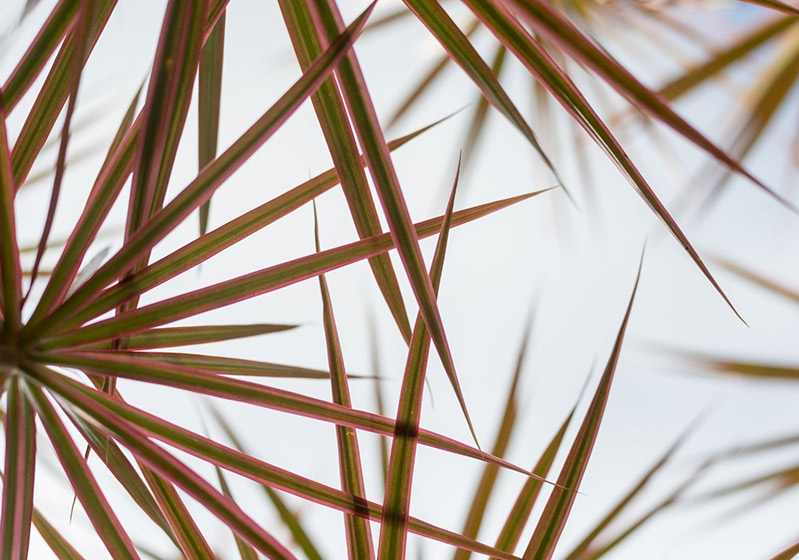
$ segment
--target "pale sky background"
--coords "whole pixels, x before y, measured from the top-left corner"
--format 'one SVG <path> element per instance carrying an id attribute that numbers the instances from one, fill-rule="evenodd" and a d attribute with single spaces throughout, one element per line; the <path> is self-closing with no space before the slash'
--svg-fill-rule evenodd
<path id="1" fill-rule="evenodd" d="M 559 109 L 550 134 L 541 137 L 580 206 L 577 210 L 556 190 L 452 232 L 440 295 L 440 307 L 464 391 L 482 446 L 491 447 L 530 308 L 537 311 L 521 389 L 519 422 L 507 458 L 531 467 L 574 403 L 593 365 L 604 366 L 631 290 L 642 244 L 649 240 L 640 288 L 600 435 L 559 550 L 564 555 L 700 413 L 708 413 L 700 429 L 640 503 L 641 512 L 685 477 L 707 452 L 772 435 L 797 432 L 799 388 L 790 383 L 761 383 L 702 375 L 656 346 L 787 363 L 799 362 L 799 309 L 748 285 L 713 265 L 714 273 L 752 328 L 739 322 L 689 258 L 605 157 L 581 138 L 590 162 L 591 185 L 577 171 L 571 124 Z M 68 170 L 54 236 L 69 232 L 123 111 L 149 70 L 165 2 L 121 0 L 83 75 L 77 119 L 96 119 L 75 134 L 72 149 L 100 144 L 95 157 Z M 681 506 L 655 519 L 609 559 L 764 559 L 798 538 L 795 520 L 799 496 L 794 489 L 768 505 L 747 511 L 738 510 L 756 492 L 700 507 Z M 276 2 L 233 0 L 228 10 L 220 146 L 227 147 L 300 76 Z M 798 268 L 796 245 L 799 220 L 744 180 L 734 180 L 722 201 L 703 223 L 681 215 L 680 223 L 703 255 L 726 255 L 795 287 Z M 307 102 L 214 197 L 211 218 L 213 228 L 332 166 L 311 105 Z M 318 284 L 314 279 L 186 322 L 280 322 L 301 324 L 300 329 L 208 348 L 220 354 L 320 368 L 327 368 Z M 364 262 L 328 275 L 347 368 L 353 373 L 370 373 L 370 313 L 375 316 L 388 414 L 395 412 L 406 350 Z M 242 405 L 221 403 L 247 442 L 262 459 L 328 484 L 339 485 L 332 425 Z M 456 209 L 551 186 L 555 182 L 520 135 L 497 113 L 491 112 L 488 132 L 464 173 Z M 380 116 L 386 120 L 441 49 L 420 24 L 411 18 L 358 40 L 356 47 Z M 313 252 L 312 211 L 307 206 L 143 298 L 150 302 Z M 414 220 L 441 214 L 471 113 L 468 109 L 395 153 L 394 160 Z M 420 447 L 411 513 L 438 525 L 459 531 L 482 465 Z M 622 138 L 662 199 L 671 208 L 684 184 L 706 166 L 708 158 L 669 131 L 658 130 L 673 152 L 667 156 L 635 126 Z M 42 430 L 35 503 L 89 559 L 107 557 L 79 505 L 69 522 L 72 497 Z M 787 159 L 799 116 L 794 98 L 748 163 L 755 174 L 795 199 L 797 173 Z M 717 88 L 705 89 L 677 108 L 703 131 L 723 131 L 750 74 L 744 66 Z M 443 81 L 388 137 L 397 137 L 477 101 L 477 89 L 453 66 Z M 424 395 L 423 426 L 467 442 L 469 434 L 439 360 L 433 356 L 427 373 L 433 393 Z M 200 400 L 164 388 L 123 383 L 122 391 L 135 404 L 201 431 Z M 606 46 L 652 85 L 680 69 L 654 46 L 629 55 L 638 38 L 617 29 L 619 41 Z M 289 498 L 329 558 L 345 557 L 343 523 L 340 513 Z M 164 553 L 170 548 L 94 459 L 92 464 L 135 542 Z M 337 187 L 318 199 L 323 247 L 333 247 L 356 238 L 343 196 Z M 22 240 L 38 240 L 50 183 L 45 181 L 21 193 L 17 205 Z M 503 473 L 479 538 L 492 544 L 523 480 L 519 475 Z M 797 462 L 794 452 L 711 472 L 697 487 L 709 489 L 747 473 L 766 473 Z M 232 489 L 246 511 L 287 542 L 271 506 L 253 483 L 236 481 Z M 45 1 L 3 48 L 0 72 L 4 79 L 53 4 Z M 172 183 L 177 190 L 196 175 L 196 107 L 192 107 Z M 379 501 L 382 493 L 376 436 L 362 435 L 361 440 L 370 499 Z M 530 113 L 529 78 L 515 62 L 503 73 L 508 90 L 525 113 Z M 746 27 L 763 18 L 761 9 L 717 4 L 717 21 Z M 229 532 L 206 513 L 199 514 L 212 544 L 231 558 L 236 555 Z M 196 236 L 196 215 L 158 246 L 156 257 Z M 274 385 L 329 399 L 326 381 L 278 381 Z M 374 410 L 371 382 L 351 382 L 354 406 Z M 446 547 L 411 537 L 411 551 L 423 549 L 427 560 L 451 556 Z M 9 128 L 14 137 L 33 98 L 28 96 L 10 117 Z M 2 28 L 11 26 L 22 2 L 6 2 Z M 366 2 L 349 0 L 340 3 L 348 20 L 365 8 Z M 475 42 L 487 57 L 494 45 L 483 32 Z M 106 224 L 112 228 L 124 222 L 124 209 L 118 206 Z M 30 558 L 50 558 L 37 535 Z M 412 321 L 416 307 L 406 281 L 401 278 Z M 375 17 L 400 4 L 381 0 Z M 435 240 L 422 243 L 428 258 Z M 580 419 L 589 399 L 583 399 L 577 412 Z M 567 444 L 580 424 L 574 422 Z"/>

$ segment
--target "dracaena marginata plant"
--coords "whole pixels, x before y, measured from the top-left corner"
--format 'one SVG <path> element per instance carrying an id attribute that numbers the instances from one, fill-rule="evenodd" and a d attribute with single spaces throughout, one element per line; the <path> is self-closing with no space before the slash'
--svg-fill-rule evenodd
<path id="1" fill-rule="evenodd" d="M 34 498 L 44 464 L 56 464 L 79 509 L 110 558 L 335 558 L 395 560 L 410 556 L 409 541 L 421 538 L 449 545 L 456 560 L 470 557 L 586 560 L 605 556 L 652 517 L 673 505 L 710 466 L 735 454 L 721 452 L 706 461 L 643 514 L 617 521 L 676 453 L 687 430 L 578 543 L 564 548 L 561 541 L 599 432 L 642 272 L 625 276 L 630 302 L 618 312 L 618 331 L 583 410 L 566 413 L 531 467 L 504 459 L 519 411 L 519 389 L 529 331 L 525 331 L 493 446 L 481 448 L 437 299 L 450 230 L 518 204 L 528 205 L 581 187 L 562 183 L 558 164 L 572 148 L 549 153 L 557 143 L 535 130 L 499 78 L 511 60 L 528 76 L 540 118 L 561 106 L 584 142 L 597 144 L 731 310 L 738 313 L 700 255 L 620 141 L 615 129 L 633 118 L 627 110 L 603 119 L 573 74 L 580 72 L 617 92 L 640 118 L 669 127 L 726 171 L 707 194 L 713 200 L 730 175 L 737 175 L 791 209 L 795 206 L 741 164 L 798 77 L 796 9 L 781 1 L 751 1 L 770 16 L 660 88 L 648 87 L 606 50 L 593 34 L 621 27 L 606 10 L 635 22 L 656 20 L 668 40 L 685 41 L 695 38 L 668 10 L 628 1 L 612 7 L 592 0 L 408 0 L 377 15 L 373 3 L 358 14 L 336 0 L 275 0 L 301 73 L 226 146 L 219 141 L 221 102 L 226 86 L 226 17 L 238 0 L 167 0 L 147 79 L 132 97 L 117 129 L 104 146 L 88 192 L 61 192 L 72 169 L 98 154 L 71 151 L 69 141 L 83 129 L 77 100 L 99 86 L 84 81 L 84 70 L 108 43 L 109 23 L 123 8 L 117 0 L 19 1 L 19 35 L 9 8 L 0 47 L 11 60 L 0 91 L 0 373 L 4 451 L 0 560 L 33 558 L 32 540 L 58 560 L 99 557 L 96 547 L 69 539 Z M 459 67 L 477 96 L 463 146 L 447 146 L 462 157 L 450 170 L 447 209 L 438 217 L 414 222 L 405 199 L 414 187 L 401 182 L 391 153 L 442 122 L 438 121 L 393 139 L 385 132 L 411 112 L 448 66 Z M 250 314 L 231 324 L 214 323 L 205 314 L 307 281 L 318 282 L 327 369 L 278 364 L 267 354 L 248 360 L 208 349 L 191 354 L 184 348 L 288 331 L 297 325 L 253 321 Z M 276 264 L 253 256 L 251 270 L 208 285 L 196 284 L 170 297 L 152 297 L 187 271 L 206 272 L 218 255 L 337 188 L 343 195 L 358 239 L 324 250 L 316 227 L 316 251 Z M 211 217 L 225 195 L 214 196 L 309 99 L 333 167 L 218 224 Z M 376 371 L 348 375 L 325 273 L 365 261 L 385 312 L 407 346 L 396 386 L 383 385 Z M 338 484 L 325 484 L 262 458 L 231 421 L 230 401 L 334 426 Z M 478 157 L 477 145 L 490 111 L 505 119 L 556 184 L 465 208 L 455 203 L 462 167 Z M 730 148 L 712 142 L 669 104 L 773 40 L 780 52 L 763 70 L 759 96 Z M 403 21 L 420 23 L 444 51 L 382 126 L 358 56 L 363 34 L 376 36 Z M 462 458 L 483 470 L 460 529 L 449 529 L 411 515 L 415 459 L 421 447 Z M 152 412 L 125 393 L 136 386 L 208 397 L 206 412 L 222 439 Z M 423 427 L 420 414 L 430 360 L 439 361 L 468 436 L 457 439 Z M 292 510 L 297 501 L 338 512 L 342 549 L 331 552 Z M 480 530 L 500 473 L 523 478 L 514 502 L 505 505 L 497 535 L 487 539 Z M 276 509 L 280 523 L 263 523 L 233 495 L 246 478 Z M 197 167 L 189 181 L 176 179 L 189 126 L 196 124 Z M 330 399 L 278 387 L 279 379 L 310 379 L 330 387 Z M 375 411 L 354 406 L 349 385 L 375 383 Z M 231 532 L 236 546 L 221 551 L 207 529 L 207 512 Z M 199 220 L 199 233 L 176 247 L 163 243 L 184 223 Z M 48 184 L 46 203 L 19 211 L 31 185 Z M 383 465 L 382 489 L 370 489 L 363 471 L 375 461 Z M 359 435 L 379 434 L 380 457 L 363 454 Z M 140 522 L 172 548 L 167 554 L 141 539 Z M 65 199 L 71 211 L 67 236 L 54 235 Z M 484 58 L 474 42 L 479 33 L 491 40 L 491 56 Z M 426 264 L 419 240 L 435 236 L 435 251 Z M 111 235 L 118 249 L 96 255 L 98 243 Z M 381 397 L 392 386 L 397 410 L 388 410 Z M 740 372 L 750 366 L 713 361 L 716 368 Z M 765 449 L 796 443 L 791 438 L 760 444 Z M 43 159 L 56 163 L 42 172 L 34 166 Z M 126 517 L 132 505 L 140 514 L 133 525 Z M 128 3 L 125 9 L 140 10 L 145 3 Z M 774 557 L 789 559 L 795 546 Z M 532 515 L 539 494 L 543 505 Z"/>

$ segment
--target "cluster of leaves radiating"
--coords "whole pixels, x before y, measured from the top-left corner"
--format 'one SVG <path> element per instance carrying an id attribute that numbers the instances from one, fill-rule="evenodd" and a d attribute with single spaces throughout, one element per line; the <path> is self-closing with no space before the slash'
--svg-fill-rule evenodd
<path id="1" fill-rule="evenodd" d="M 149 83 L 133 98 L 69 237 L 61 242 L 49 239 L 67 163 L 66 155 L 82 71 L 116 6 L 116 0 L 59 0 L 3 85 L 0 102 L 0 375 L 6 404 L 0 560 L 26 558 L 32 525 L 60 560 L 83 558 L 33 506 L 38 428 L 45 433 L 88 518 L 114 559 L 139 558 L 139 553 L 87 464 L 86 445 L 186 559 L 216 558 L 178 491 L 195 499 L 234 532 L 240 558 L 294 558 L 297 549 L 309 558 L 321 558 L 310 537 L 284 504 L 278 490 L 342 512 L 349 558 L 404 559 L 409 532 L 455 546 L 459 560 L 477 552 L 493 558 L 551 559 L 564 528 L 598 433 L 633 302 L 632 295 L 608 363 L 528 543 L 519 543 L 574 413 L 567 417 L 531 471 L 502 459 L 514 425 L 522 351 L 497 438 L 491 453 L 421 428 L 420 415 L 427 359 L 434 347 L 474 434 L 436 301 L 450 229 L 538 195 L 541 191 L 454 211 L 456 178 L 444 216 L 413 224 L 389 153 L 430 127 L 387 143 L 352 46 L 368 21 L 373 5 L 346 26 L 334 0 L 278 0 L 303 76 L 225 151 L 217 147 L 225 31 L 226 0 L 170 0 L 165 13 Z M 462 30 L 437 0 L 405 0 L 403 11 L 371 25 L 375 27 L 412 13 L 447 51 L 391 121 L 401 118 L 450 61 L 459 65 L 481 92 L 464 152 L 471 155 L 490 105 L 510 121 L 558 177 L 537 136 L 498 80 L 504 62 L 511 54 L 610 158 L 726 300 L 707 267 L 611 131 L 564 70 L 568 58 L 609 84 L 646 115 L 672 128 L 726 166 L 786 203 L 739 164 L 798 75 L 796 11 L 778 1 L 762 2 L 782 14 L 656 93 L 642 84 L 566 16 L 602 11 L 591 2 L 549 2 L 545 0 L 463 0 L 474 19 Z M 220 413 L 215 413 L 231 444 L 222 444 L 128 404 L 115 384 L 118 378 L 175 388 L 336 424 L 341 486 L 335 489 L 261 461 L 246 451 Z M 324 273 L 366 259 L 408 349 L 396 415 L 353 409 Z M 184 346 L 277 332 L 291 325 L 254 324 L 169 327 L 165 325 L 318 276 L 323 304 L 329 371 L 178 351 Z M 297 209 L 340 183 L 360 239 L 161 301 L 140 305 L 141 296 Z M 310 97 L 335 167 L 209 232 L 211 195 Z M 786 54 L 765 71 L 761 98 L 730 153 L 713 144 L 667 104 L 769 41 L 780 37 Z M 451 531 L 409 516 L 413 466 L 418 444 L 484 462 L 484 472 L 462 531 Z M 22 187 L 38 179 L 30 171 L 52 134 L 57 140 L 58 152 L 44 230 L 36 247 L 19 247 L 14 199 Z M 607 528 L 675 452 L 677 443 L 566 557 L 581 560 L 600 557 L 658 512 L 677 500 L 694 477 L 624 530 L 609 535 Z M 289 529 L 295 545 L 291 550 L 245 512 L 231 496 L 226 478 L 232 474 L 260 483 Z M 475 540 L 499 468 L 523 473 L 528 477 L 493 546 Z M 199 173 L 168 202 L 166 195 L 196 81 L 198 91 Z M 386 436 L 384 503 L 371 502 L 365 492 L 357 434 L 361 429 Z M 130 179 L 123 245 L 103 263 L 83 264 L 109 213 Z M 150 258 L 154 246 L 196 211 L 200 211 L 200 236 L 156 261 Z M 264 377 L 325 378 L 332 386 L 331 402 L 268 386 Z M 413 324 L 409 320 L 388 251 L 397 250 L 420 311 Z M 174 448 L 216 466 L 218 483 L 207 482 L 173 453 Z M 12 146 L 5 121 L 26 94 L 35 96 Z M 491 61 L 483 60 L 469 40 L 477 30 L 488 30 L 499 42 Z M 419 239 L 438 234 L 438 244 L 428 271 L 419 248 Z M 55 267 L 46 271 L 40 266 L 47 252 L 58 252 Z M 28 92 L 52 59 L 39 91 Z M 33 267 L 23 270 L 21 257 L 32 257 Z M 379 539 L 373 542 L 372 522 L 380 524 Z M 389 232 L 381 231 L 380 213 L 388 222 Z M 379 198 L 373 200 L 367 170 Z"/>

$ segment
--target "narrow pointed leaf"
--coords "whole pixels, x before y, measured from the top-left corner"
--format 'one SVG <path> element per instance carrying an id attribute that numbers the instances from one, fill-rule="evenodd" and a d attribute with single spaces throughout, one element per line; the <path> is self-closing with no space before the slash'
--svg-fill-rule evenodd
<path id="1" fill-rule="evenodd" d="M 133 295 L 141 293 L 166 281 L 184 271 L 203 262 L 221 251 L 279 219 L 336 185 L 338 181 L 335 170 L 331 169 L 299 185 L 270 201 L 261 205 L 179 249 L 138 272 L 135 281 L 116 286 L 116 291 L 108 290 L 105 295 L 95 296 L 93 304 L 71 320 L 69 324 L 78 324 L 87 318 L 94 317 L 92 309 L 111 309 Z M 42 325 L 39 331 L 52 329 L 82 305 L 73 299 L 56 309 L 49 318 L 46 325 Z M 397 148 L 450 117 L 445 118 L 390 143 L 390 148 Z M 110 297 L 121 289 L 126 295 L 121 300 Z"/>
<path id="2" fill-rule="evenodd" d="M 326 277 L 322 274 L 318 277 L 323 308 L 323 323 L 325 334 L 333 402 L 344 407 L 352 408 L 352 404 L 344 361 Z M 343 491 L 349 493 L 357 500 L 365 500 L 366 496 L 357 431 L 351 427 L 335 426 L 338 452 L 341 487 Z M 374 548 L 370 527 L 367 519 L 347 513 L 345 517 L 345 525 L 348 555 L 350 560 L 368 560 L 374 558 Z M 314 227 L 316 251 L 320 251 L 319 230 L 315 204 L 314 206 Z"/>
<path id="3" fill-rule="evenodd" d="M 242 539 L 238 535 L 234 533 L 234 537 L 241 560 L 258 560 L 258 555 L 256 550 L 248 543 Z M 235 501 L 233 497 L 230 489 L 222 470 L 217 465 L 215 469 L 222 493 L 230 500 Z"/>
<path id="4" fill-rule="evenodd" d="M 75 0 L 59 0 L 35 37 L 30 43 L 28 48 L 11 73 L 2 88 L 3 96 L 7 111 L 11 112 L 18 102 L 33 83 L 60 42 L 73 24 L 78 12 L 79 2 Z"/>
<path id="5" fill-rule="evenodd" d="M 86 55 L 91 24 L 97 11 L 98 5 L 97 0 L 80 0 L 80 6 L 79 13 L 72 37 L 74 44 L 69 79 L 69 99 L 62 129 L 55 169 L 54 179 L 44 226 L 30 276 L 30 291 L 35 283 L 39 267 L 48 242 L 60 196 L 61 188 L 66 167 L 67 150 L 71 134 L 72 120 L 76 106 L 77 96 L 83 71 L 83 61 Z"/>
<path id="6" fill-rule="evenodd" d="M 84 419 L 67 410 L 67 412 L 83 438 L 87 441 L 97 457 L 101 459 L 112 474 L 120 483 L 137 505 L 173 542 L 179 550 L 180 545 L 167 520 L 149 489 L 131 462 L 114 441 L 108 438 Z"/>
<path id="7" fill-rule="evenodd" d="M 293 329 L 298 325 L 260 324 L 250 324 L 246 325 L 210 325 L 154 329 L 126 338 L 123 345 L 126 350 L 168 348 L 191 345 L 205 344 L 281 332 Z"/>
<path id="8" fill-rule="evenodd" d="M 233 501 L 223 495 L 181 462 L 148 439 L 142 430 L 134 427 L 125 422 L 121 422 L 102 407 L 94 407 L 93 417 L 99 422 L 138 458 L 159 474 L 182 488 L 233 530 L 268 557 L 278 560 L 288 560 L 296 558 L 288 550 L 247 516 Z"/>
<path id="9" fill-rule="evenodd" d="M 141 129 L 137 144 L 126 228 L 126 240 L 132 235 L 155 213 L 161 208 L 188 110 L 201 52 L 207 2 L 203 0 L 173 0 L 168 3 L 162 26 L 142 114 Z"/>
<path id="10" fill-rule="evenodd" d="M 799 553 L 799 542 L 785 549 L 779 553 L 774 556 L 769 559 L 771 560 L 791 560 L 795 558 Z"/>
<path id="11" fill-rule="evenodd" d="M 79 271 L 82 262 L 90 246 L 95 239 L 104 220 L 113 205 L 133 168 L 133 160 L 139 128 L 139 120 L 135 121 L 127 130 L 122 129 L 125 124 L 124 118 L 122 125 L 119 129 L 117 135 L 124 134 L 116 151 L 109 153 L 97 178 L 77 224 L 70 235 L 48 282 L 27 324 L 28 328 L 40 321 L 55 307 L 62 302 Z"/>
<path id="12" fill-rule="evenodd" d="M 659 88 L 658 92 L 663 98 L 672 101 L 693 90 L 698 86 L 717 76 L 719 72 L 739 61 L 747 60 L 748 56 L 761 46 L 778 37 L 786 30 L 797 24 L 796 18 L 781 17 L 766 23 L 743 36 L 736 39 L 731 45 L 715 54 L 710 58 L 677 77 L 672 79 Z"/>
<path id="13" fill-rule="evenodd" d="M 652 478 L 663 469 L 664 465 L 668 462 L 684 442 L 696 426 L 693 422 L 689 427 L 645 473 L 638 481 L 591 530 L 572 550 L 565 560 L 578 560 L 589 549 L 597 538 L 627 507 L 648 485 Z"/>
<path id="14" fill-rule="evenodd" d="M 352 23 L 298 81 L 246 132 L 221 155 L 210 164 L 182 191 L 131 237 L 126 242 L 120 250 L 66 301 L 74 305 L 91 299 L 94 294 L 126 270 L 127 266 L 148 251 L 209 197 L 239 167 L 281 126 L 301 103 L 325 78 L 356 39 L 371 11 L 371 7 Z M 50 306 L 61 297 L 56 286 L 52 297 L 46 301 L 43 295 L 35 314 L 28 323 L 28 331 L 44 318 L 44 314 L 50 311 Z"/>
<path id="15" fill-rule="evenodd" d="M 22 278 L 17 237 L 14 204 L 14 195 L 15 191 L 6 125 L 6 113 L 0 91 L 0 289 L 0 306 L 4 320 L 2 337 L 8 338 L 19 329 L 21 320 Z"/>
<path id="16" fill-rule="evenodd" d="M 786 206 L 799 213 L 795 206 L 783 197 L 772 190 L 746 170 L 739 162 L 703 135 L 672 109 L 667 102 L 639 81 L 625 68 L 598 46 L 545 0 L 511 0 L 519 9 L 524 19 L 537 31 L 564 49 L 577 60 L 591 69 L 604 80 L 637 106 L 674 130 L 734 171 L 744 176 Z"/>
<path id="17" fill-rule="evenodd" d="M 169 525 L 186 560 L 215 560 L 216 556 L 200 530 L 174 486 L 168 481 L 149 468 L 144 465 L 140 465 L 142 473 Z"/>
<path id="18" fill-rule="evenodd" d="M 224 357 L 172 352 L 136 352 L 137 359 L 180 365 L 202 370 L 210 373 L 241 376 L 270 377 L 320 379 L 329 379 L 330 375 L 327 371 L 273 363 Z"/>
<path id="19" fill-rule="evenodd" d="M 37 509 L 33 509 L 33 523 L 42 538 L 58 560 L 85 560 L 69 542 L 55 529 Z"/>
<path id="20" fill-rule="evenodd" d="M 419 80 L 401 104 L 388 120 L 387 128 L 391 128 L 406 114 L 413 108 L 426 92 L 430 90 L 435 82 L 443 73 L 446 68 L 452 63 L 454 63 L 453 59 L 448 52 L 444 52 L 423 76 Z M 480 22 L 475 18 L 466 28 L 464 32 L 465 38 L 470 38 L 480 27 Z M 404 15 L 411 14 L 407 9 L 403 8 L 401 13 Z"/>
<path id="21" fill-rule="evenodd" d="M 312 540 L 295 515 L 288 508 L 276 490 L 265 484 L 260 483 L 268 498 L 275 507 L 282 521 L 289 530 L 294 541 L 300 548 L 309 560 L 323 560 Z M 215 406 L 210 410 L 235 449 L 244 454 L 254 456 L 244 448 L 235 431 Z"/>
<path id="22" fill-rule="evenodd" d="M 598 116 L 572 81 L 545 50 L 521 25 L 505 7 L 491 3 L 487 0 L 463 0 L 508 48 L 575 119 L 616 165 L 651 209 L 664 223 L 676 239 L 684 248 L 708 280 L 736 315 L 743 320 L 706 266 L 693 246 L 605 124 Z"/>
<path id="23" fill-rule="evenodd" d="M 123 560 L 140 560 L 133 544 L 102 493 L 86 462 L 52 406 L 41 390 L 37 387 L 29 386 L 29 392 L 62 466 L 97 533 L 114 559 Z"/>
<path id="24" fill-rule="evenodd" d="M 253 404 L 351 427 L 389 435 L 394 433 L 394 421 L 376 415 L 284 390 L 242 380 L 230 378 L 171 364 L 149 362 L 119 353 L 74 352 L 66 354 L 36 355 L 37 362 L 77 368 L 103 376 L 115 376 L 164 385 L 227 399 Z M 529 475 L 527 471 L 508 462 L 446 437 L 424 430 L 419 431 L 419 443 L 446 451 L 497 464 L 506 468 Z"/>
<path id="25" fill-rule="evenodd" d="M 382 507 L 369 501 L 354 501 L 351 495 L 273 466 L 241 453 L 134 408 L 102 392 L 91 389 L 54 373 L 40 369 L 31 372 L 38 380 L 83 410 L 87 414 L 104 422 L 130 422 L 161 440 L 232 472 L 326 506 L 342 511 L 356 513 L 374 520 L 381 519 Z M 503 560 L 521 560 L 515 556 L 412 517 L 408 523 L 411 532 L 454 546 L 469 549 L 476 553 L 495 556 Z M 113 414 L 104 413 L 105 408 Z"/>
<path id="26" fill-rule="evenodd" d="M 350 52 L 342 61 L 336 72 L 345 101 L 388 222 L 392 238 L 402 261 L 421 312 L 443 365 L 460 405 L 475 442 L 476 436 L 461 389 L 431 282 L 426 270 L 417 235 L 381 128 L 355 52 Z M 333 0 L 325 0 L 317 3 L 318 24 L 329 40 L 339 34 L 343 28 L 343 23 L 337 6 Z"/>
<path id="27" fill-rule="evenodd" d="M 799 8 L 798 8 L 780 0 L 740 0 L 755 5 L 794 16 L 799 16 Z"/>
<path id="28" fill-rule="evenodd" d="M 542 480 L 531 478 L 524 483 L 496 541 L 496 548 L 507 551 L 513 551 L 516 547 L 543 486 Z M 574 415 L 574 408 L 566 418 L 538 460 L 532 472 L 540 477 L 546 478 L 550 470 L 563 441 L 567 429 Z"/>
<path id="29" fill-rule="evenodd" d="M 62 44 L 42 87 L 31 109 L 27 112 L 27 116 L 15 143 L 12 155 L 13 174 L 17 190 L 23 184 L 31 169 L 36 158 L 47 140 L 69 94 L 72 71 L 72 65 L 76 58 L 74 53 L 78 39 L 73 28 Z M 93 19 L 86 44 L 85 54 L 79 62 L 83 66 L 101 34 L 116 5 L 117 0 L 98 0 L 96 15 Z"/>
<path id="30" fill-rule="evenodd" d="M 469 124 L 463 146 L 463 152 L 467 161 L 474 152 L 476 146 L 484 130 L 487 119 L 489 107 L 489 103 L 485 97 L 481 96 L 478 101 L 471 120 Z M 499 79 L 507 54 L 507 49 L 501 44 L 497 46 L 491 65 L 491 70 Z"/>
<path id="31" fill-rule="evenodd" d="M 406 362 L 396 416 L 395 427 L 385 484 L 383 517 L 381 525 L 379 548 L 379 560 L 405 558 L 411 498 L 412 482 L 420 425 L 425 376 L 429 354 L 431 339 L 420 311 L 416 319 Z M 460 170 L 460 160 L 439 235 L 430 270 L 430 277 L 436 296 L 439 289 L 451 224 Z M 475 535 L 464 535 L 471 538 Z"/>
<path id="32" fill-rule="evenodd" d="M 5 460 L 2 503 L 2 517 L 0 521 L 0 559 L 5 560 L 27 559 L 33 510 L 33 497 L 36 461 L 36 425 L 34 412 L 23 389 L 23 382 L 18 372 L 9 377 L 7 391 L 7 412 L 5 426 Z"/>
<path id="33" fill-rule="evenodd" d="M 368 327 L 371 365 L 371 370 L 375 380 L 372 383 L 375 400 L 376 413 L 381 416 L 386 416 L 386 409 L 381 385 L 382 381 L 382 376 L 381 374 L 378 330 L 371 313 L 369 316 L 369 329 Z M 382 469 L 383 481 L 383 485 L 385 488 L 387 478 L 389 458 L 389 441 L 387 437 L 380 437 L 380 464 Z"/>
<path id="34" fill-rule="evenodd" d="M 524 559 L 548 560 L 552 557 L 568 517 L 593 449 L 608 399 L 640 277 L 640 266 L 626 312 L 616 339 L 611 355 L 580 429 L 571 448 L 558 479 L 558 487 L 554 488 L 524 554 Z"/>
<path id="35" fill-rule="evenodd" d="M 365 238 L 382 233 L 382 229 L 363 166 L 354 134 L 350 124 L 345 105 L 334 77 L 329 77 L 311 97 L 312 102 L 357 230 L 360 237 Z M 282 0 L 279 4 L 302 70 L 306 70 L 316 56 L 323 51 L 324 39 L 315 28 L 312 13 L 303 0 Z M 379 255 L 369 260 L 376 281 L 404 339 L 410 341 L 410 325 L 397 279 L 388 255 Z"/>
<path id="36" fill-rule="evenodd" d="M 226 281 L 157 303 L 142 307 L 119 316 L 92 324 L 43 341 L 39 346 L 43 348 L 54 348 L 91 343 L 145 331 L 151 328 L 250 298 L 300 281 L 392 249 L 393 241 L 389 234 L 382 235 L 330 249 Z M 127 282 L 111 288 L 100 306 L 88 306 L 84 316 L 93 317 L 126 300 L 138 292 L 136 275 Z M 457 212 L 453 217 L 453 225 L 460 225 L 546 191 L 532 193 L 478 206 Z M 418 234 L 422 237 L 432 235 L 440 229 L 441 217 L 418 223 Z"/>
<path id="37" fill-rule="evenodd" d="M 758 90 L 754 98 L 745 109 L 745 114 L 731 143 L 730 152 L 740 159 L 746 157 L 763 136 L 763 132 L 767 129 L 796 85 L 799 74 L 799 32 L 794 32 L 779 56 L 776 56 L 773 64 L 769 65 L 756 82 Z M 716 200 L 733 173 L 727 170 L 711 188 L 703 207 Z"/>
<path id="38" fill-rule="evenodd" d="M 739 361 L 697 354 L 687 354 L 686 356 L 699 367 L 705 369 L 724 374 L 740 376 L 757 380 L 794 381 L 799 380 L 799 365 L 785 365 L 748 361 Z"/>
<path id="39" fill-rule="evenodd" d="M 226 18 L 223 12 L 203 47 L 199 68 L 198 89 L 198 165 L 201 169 L 217 157 L 217 149 L 223 66 Z M 200 207 L 199 217 L 200 221 L 200 235 L 207 233 L 210 209 L 210 199 Z"/>
<path id="40" fill-rule="evenodd" d="M 492 451 L 495 456 L 504 457 L 506 451 L 515 427 L 518 413 L 518 405 L 517 390 L 528 348 L 532 323 L 531 316 L 522 338 L 522 344 L 517 357 L 516 367 L 505 403 L 503 414 Z M 485 465 L 476 489 L 473 495 L 472 502 L 461 532 L 466 536 L 476 539 L 485 513 L 488 502 L 495 485 L 499 470 L 493 466 Z M 472 556 L 469 552 L 458 550 L 454 556 L 454 560 L 467 560 Z"/>
<path id="41" fill-rule="evenodd" d="M 713 260 L 727 270 L 742 278 L 775 294 L 783 297 L 794 303 L 799 303 L 799 288 L 790 287 L 785 285 L 747 267 L 730 260 L 721 258 L 717 258 Z"/>
<path id="42" fill-rule="evenodd" d="M 404 0 L 405 4 L 430 31 L 481 91 L 484 97 L 516 127 L 533 147 L 561 184 L 557 173 L 549 158 L 540 145 L 533 131 L 502 87 L 496 74 L 480 56 L 463 33 L 452 20 L 437 0 Z"/>
<path id="43" fill-rule="evenodd" d="M 707 467 L 709 463 L 704 463 L 693 472 L 689 476 L 685 481 L 680 484 L 665 497 L 647 510 L 631 522 L 613 538 L 600 546 L 588 549 L 584 554 L 576 557 L 580 560 L 596 560 L 603 558 L 607 555 L 627 538 L 658 514 L 675 504 L 682 495 L 694 484 L 698 481 L 701 474 Z"/>

